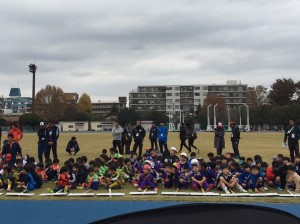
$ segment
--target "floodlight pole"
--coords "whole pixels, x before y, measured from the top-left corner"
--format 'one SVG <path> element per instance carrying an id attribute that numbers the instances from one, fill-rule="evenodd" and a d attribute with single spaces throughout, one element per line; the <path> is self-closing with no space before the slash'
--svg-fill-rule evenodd
<path id="1" fill-rule="evenodd" d="M 243 128 L 242 127 L 241 116 L 241 106 L 237 107 L 239 108 L 239 120 L 240 124 L 239 125 L 239 129 Z"/>
<path id="2" fill-rule="evenodd" d="M 34 64 L 30 64 L 29 66 L 28 64 L 29 70 L 29 72 L 33 74 L 32 87 L 32 113 L 35 113 L 35 75 L 37 68 L 38 67 Z"/>
<path id="3" fill-rule="evenodd" d="M 215 104 L 214 107 L 214 128 L 215 130 L 217 126 L 216 121 L 216 108 L 218 105 L 219 104 Z"/>
<path id="4" fill-rule="evenodd" d="M 209 108 L 213 105 L 211 104 L 207 106 L 207 131 L 211 131 L 210 121 L 210 117 Z"/>
<path id="5" fill-rule="evenodd" d="M 246 107 L 247 111 L 247 124 L 245 128 L 246 131 L 250 131 L 250 126 L 249 122 L 250 124 L 249 119 L 249 105 L 245 104 L 242 104 Z"/>
<path id="6" fill-rule="evenodd" d="M 230 108 L 228 104 L 227 108 L 228 112 L 228 131 L 231 131 L 230 122 Z"/>

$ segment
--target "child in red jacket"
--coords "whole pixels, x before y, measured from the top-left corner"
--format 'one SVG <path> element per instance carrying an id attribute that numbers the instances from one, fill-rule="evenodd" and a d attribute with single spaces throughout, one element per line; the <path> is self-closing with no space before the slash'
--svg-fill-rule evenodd
<path id="1" fill-rule="evenodd" d="M 69 168 L 67 166 L 63 166 L 60 170 L 60 175 L 59 173 L 58 178 L 56 182 L 56 186 L 53 190 L 49 188 L 46 190 L 50 193 L 60 192 L 64 191 L 65 193 L 69 192 L 70 187 L 70 183 Z"/>

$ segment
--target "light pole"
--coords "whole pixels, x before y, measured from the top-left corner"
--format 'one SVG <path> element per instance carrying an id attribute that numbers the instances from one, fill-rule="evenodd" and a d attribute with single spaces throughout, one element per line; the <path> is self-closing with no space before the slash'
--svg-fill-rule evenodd
<path id="1" fill-rule="evenodd" d="M 216 121 L 216 108 L 218 104 L 215 104 L 214 107 L 214 128 L 215 130 L 217 126 Z"/>
<path id="2" fill-rule="evenodd" d="M 231 131 L 230 122 L 230 109 L 229 105 L 227 105 L 228 115 L 228 130 Z"/>
<path id="3" fill-rule="evenodd" d="M 37 68 L 38 67 L 34 64 L 30 64 L 29 66 L 28 64 L 29 70 L 29 72 L 33 74 L 32 89 L 32 113 L 35 113 L 35 75 Z"/>
<path id="4" fill-rule="evenodd" d="M 240 124 L 239 125 L 239 129 L 243 128 L 242 127 L 241 120 L 241 106 L 239 106 L 239 120 Z"/>
<path id="5" fill-rule="evenodd" d="M 249 122 L 250 124 L 249 119 L 249 105 L 246 104 L 246 103 L 242 104 L 246 107 L 247 111 L 247 124 L 245 128 L 246 131 L 250 131 L 250 126 Z"/>
<path id="6" fill-rule="evenodd" d="M 207 131 L 211 131 L 210 121 L 210 117 L 209 108 L 213 105 L 211 104 L 207 106 Z"/>

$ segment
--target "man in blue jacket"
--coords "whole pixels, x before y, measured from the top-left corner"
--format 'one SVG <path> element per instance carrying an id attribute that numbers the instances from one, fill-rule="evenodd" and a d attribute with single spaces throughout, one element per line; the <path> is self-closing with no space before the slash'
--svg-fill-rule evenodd
<path id="1" fill-rule="evenodd" d="M 54 123 L 54 121 L 49 121 L 48 125 L 46 128 L 45 132 L 45 136 L 47 144 L 47 145 L 46 149 L 44 153 L 45 155 L 45 159 L 49 159 L 50 157 L 50 152 L 52 148 L 53 158 L 53 159 L 57 159 L 57 141 L 59 137 L 59 129 Z"/>
<path id="2" fill-rule="evenodd" d="M 164 121 L 162 121 L 161 120 L 160 125 L 158 128 L 158 138 L 159 146 L 161 154 L 165 155 L 163 156 L 168 156 L 169 154 L 169 152 L 167 144 L 168 134 L 168 130 L 164 123 Z"/>

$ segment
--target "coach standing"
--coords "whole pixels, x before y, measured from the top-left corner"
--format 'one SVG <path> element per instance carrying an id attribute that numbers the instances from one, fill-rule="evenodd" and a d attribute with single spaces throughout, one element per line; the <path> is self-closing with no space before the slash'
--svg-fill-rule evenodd
<path id="1" fill-rule="evenodd" d="M 284 137 L 284 143 L 286 144 L 287 139 L 288 140 L 288 144 L 290 155 L 291 161 L 293 164 L 295 159 L 295 155 L 298 156 L 299 156 L 299 143 L 300 133 L 299 128 L 295 123 L 294 119 L 290 119 L 289 122 L 289 127 L 286 129 Z"/>
<path id="2" fill-rule="evenodd" d="M 47 143 L 45 134 L 46 126 L 45 127 L 44 122 L 40 122 L 40 125 L 37 132 L 38 138 L 39 138 L 38 143 L 38 156 L 39 162 L 43 162 L 43 153 L 44 155 L 46 151 Z"/>
<path id="3" fill-rule="evenodd" d="M 115 121 L 115 126 L 112 130 L 113 140 L 112 145 L 113 143 L 113 148 L 116 149 L 117 149 L 117 146 L 119 151 L 118 152 L 123 155 L 124 153 L 123 149 L 121 145 L 122 133 L 124 129 L 121 127 L 118 121 Z"/>
<path id="4" fill-rule="evenodd" d="M 232 146 L 234 153 L 234 157 L 238 159 L 239 158 L 240 158 L 239 148 L 237 147 L 239 147 L 240 135 L 240 131 L 238 127 L 236 126 L 234 122 L 231 122 L 230 125 L 232 131 L 231 138 Z"/>
<path id="5" fill-rule="evenodd" d="M 133 152 L 136 153 L 137 148 L 139 147 L 139 154 L 138 154 L 141 158 L 142 154 L 143 146 L 143 141 L 146 133 L 144 128 L 141 125 L 141 121 L 137 121 L 136 124 L 135 128 L 133 129 L 132 133 L 134 140 Z"/>
<path id="6" fill-rule="evenodd" d="M 53 158 L 56 159 L 57 159 L 57 141 L 59 137 L 59 129 L 54 123 L 54 121 L 49 121 L 48 125 L 45 130 L 46 144 L 47 142 L 46 151 L 44 152 L 45 156 L 45 159 L 49 159 L 50 157 L 50 152 L 52 148 Z"/>

